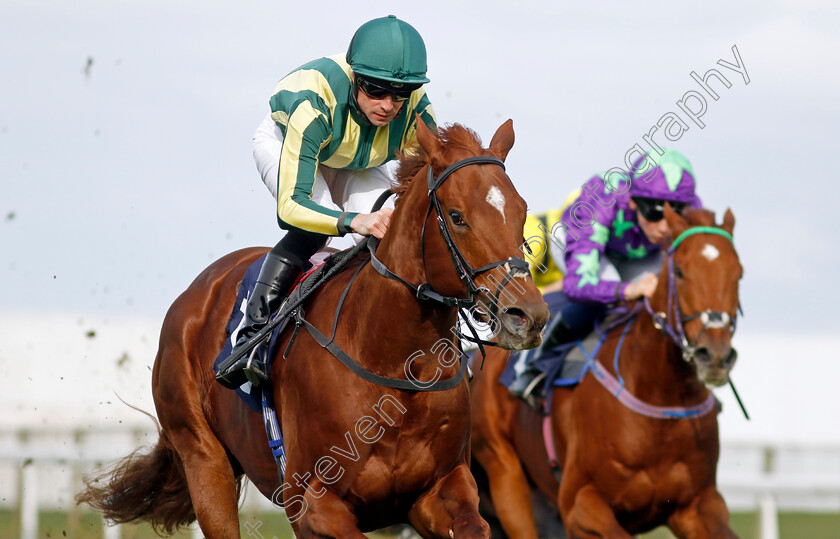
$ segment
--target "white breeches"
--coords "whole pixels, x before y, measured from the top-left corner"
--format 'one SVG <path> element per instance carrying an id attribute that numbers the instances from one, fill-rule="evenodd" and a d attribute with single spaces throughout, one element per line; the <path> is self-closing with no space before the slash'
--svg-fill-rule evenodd
<path id="1" fill-rule="evenodd" d="M 383 165 L 363 170 L 342 170 L 319 166 L 313 186 L 312 200 L 320 206 L 343 212 L 370 213 L 374 203 L 382 192 L 391 188 L 397 161 L 392 161 Z M 284 139 L 282 132 L 269 114 L 254 133 L 253 153 L 256 164 L 264 183 L 275 199 L 277 200 L 279 163 Z M 390 197 L 383 207 L 394 208 L 394 197 Z M 358 243 L 364 237 L 353 232 L 353 240 Z"/>

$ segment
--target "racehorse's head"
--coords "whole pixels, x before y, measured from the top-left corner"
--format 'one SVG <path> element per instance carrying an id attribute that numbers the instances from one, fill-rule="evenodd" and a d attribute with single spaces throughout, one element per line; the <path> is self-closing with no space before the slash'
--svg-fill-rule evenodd
<path id="1" fill-rule="evenodd" d="M 743 270 L 732 240 L 735 218 L 728 208 L 721 226 L 716 225 L 713 212 L 692 208 L 682 217 L 667 206 L 665 214 L 674 240 L 668 252 L 668 260 L 660 277 L 660 285 L 655 299 L 661 309 L 667 301 L 668 324 L 666 328 L 682 349 L 684 359 L 694 361 L 700 381 L 711 386 L 720 386 L 726 383 L 737 356 L 735 349 L 730 345 L 740 304 L 738 289 Z"/>
<path id="2" fill-rule="evenodd" d="M 505 171 L 504 160 L 515 141 L 510 119 L 497 130 L 488 149 L 483 148 L 475 132 L 457 124 L 443 128 L 437 133 L 432 133 L 418 117 L 418 141 L 422 150 L 417 155 L 402 160 L 398 177 L 412 179 L 396 189 L 402 192 L 398 206 L 411 204 L 421 207 L 419 219 L 422 264 L 425 269 L 424 277 L 433 290 L 445 296 L 475 299 L 475 305 L 469 310 L 492 325 L 498 344 L 507 349 L 533 348 L 541 344 L 541 331 L 549 316 L 547 308 L 531 278 L 520 249 L 524 242 L 523 231 L 527 208 Z"/>

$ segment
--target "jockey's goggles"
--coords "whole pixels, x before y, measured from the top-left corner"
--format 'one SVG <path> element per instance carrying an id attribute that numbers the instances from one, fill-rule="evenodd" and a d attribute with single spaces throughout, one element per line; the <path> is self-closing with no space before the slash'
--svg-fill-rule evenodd
<path id="1" fill-rule="evenodd" d="M 681 214 L 687 205 L 686 203 L 669 201 L 662 199 L 655 199 L 643 197 L 633 197 L 639 212 L 646 221 L 653 222 L 661 221 L 664 217 L 664 213 L 665 203 L 668 202 L 671 206 L 672 210 L 679 214 Z"/>
<path id="2" fill-rule="evenodd" d="M 391 94 L 393 101 L 400 102 L 409 99 L 413 91 L 419 88 L 422 85 L 414 84 L 406 84 L 396 89 L 391 83 L 384 81 L 378 81 L 355 74 L 354 78 L 358 88 L 371 98 L 376 99 L 382 99 Z"/>

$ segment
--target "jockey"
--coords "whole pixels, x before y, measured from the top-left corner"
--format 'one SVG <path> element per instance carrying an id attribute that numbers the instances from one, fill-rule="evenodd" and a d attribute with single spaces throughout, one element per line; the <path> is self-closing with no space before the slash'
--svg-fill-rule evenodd
<path id="1" fill-rule="evenodd" d="M 528 256 L 535 282 L 542 290 L 553 314 L 542 346 L 536 350 L 520 353 L 515 366 L 516 378 L 509 390 L 521 396 L 530 392 L 538 374 L 533 367 L 540 355 L 555 346 L 584 336 L 591 331 L 592 323 L 608 304 L 652 296 L 656 288 L 663 257 L 663 249 L 673 240 L 663 213 L 666 201 L 678 214 L 688 207 L 702 207 L 695 193 L 695 178 L 691 165 L 683 155 L 673 150 L 662 149 L 639 157 L 628 176 L 620 172 L 595 176 L 570 195 L 562 209 L 528 217 L 525 236 L 529 245 L 541 245 L 541 256 Z M 529 227 L 536 233 L 529 237 Z"/>
<path id="2" fill-rule="evenodd" d="M 400 152 L 416 146 L 416 114 L 433 130 L 437 121 L 422 85 L 428 82 L 425 43 L 415 28 L 392 15 L 364 23 L 354 34 L 346 53 L 322 58 L 309 62 L 282 78 L 269 101 L 271 110 L 254 135 L 254 159 L 264 182 L 277 201 L 277 224 L 287 232 L 264 259 L 254 290 L 245 306 L 243 321 L 235 335 L 234 353 L 269 321 L 271 313 L 278 309 L 309 258 L 326 245 L 329 237 L 352 233 L 356 242 L 366 235 L 382 238 L 389 225 L 393 204 L 368 214 L 380 193 L 391 188 L 391 169 L 387 165 Z M 236 388 L 247 380 L 256 385 L 269 379 L 266 364 L 267 344 L 263 344 L 216 376 L 225 387 Z"/>

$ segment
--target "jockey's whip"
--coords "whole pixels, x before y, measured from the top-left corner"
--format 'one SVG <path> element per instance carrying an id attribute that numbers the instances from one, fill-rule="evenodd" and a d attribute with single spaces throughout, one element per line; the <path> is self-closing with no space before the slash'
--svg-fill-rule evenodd
<path id="1" fill-rule="evenodd" d="M 738 403 L 746 419 L 751 420 L 748 414 L 732 381 L 731 374 L 729 380 L 729 384 Z"/>

